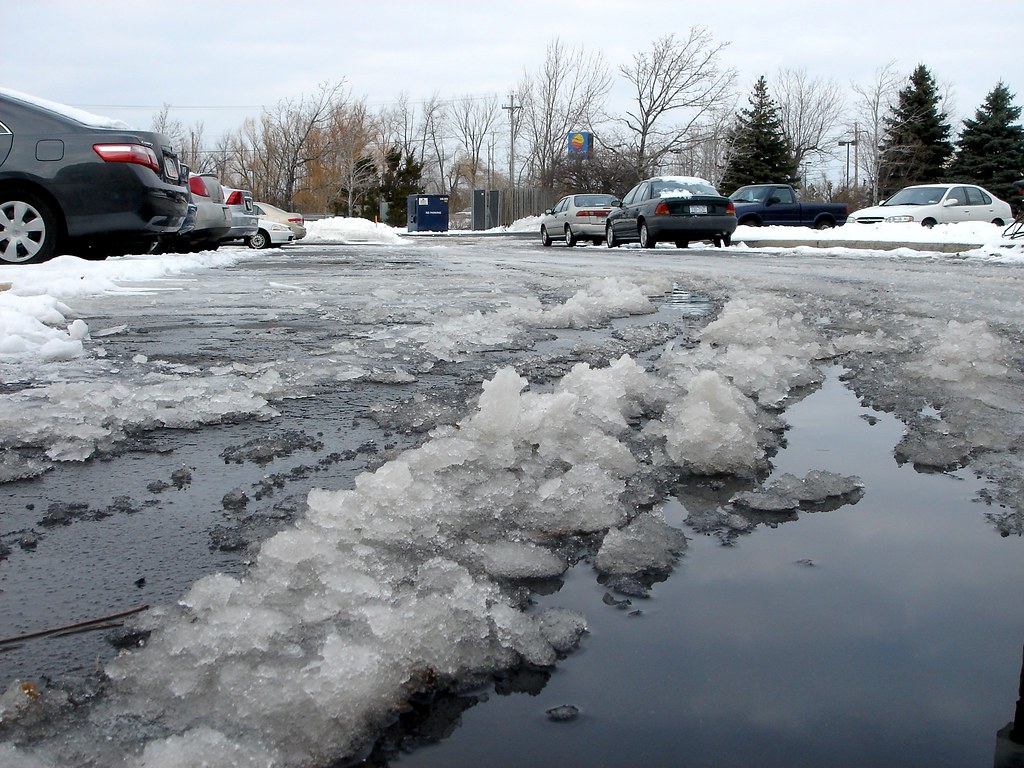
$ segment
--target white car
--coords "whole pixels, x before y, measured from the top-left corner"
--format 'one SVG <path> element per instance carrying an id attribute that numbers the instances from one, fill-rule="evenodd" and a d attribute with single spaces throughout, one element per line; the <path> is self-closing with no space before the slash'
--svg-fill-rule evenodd
<path id="1" fill-rule="evenodd" d="M 289 212 L 267 203 L 258 201 L 254 203 L 254 210 L 258 217 L 271 220 L 288 226 L 294 233 L 296 241 L 306 236 L 306 230 L 304 226 L 304 217 L 300 214 L 296 212 Z"/>
<path id="2" fill-rule="evenodd" d="M 250 248 L 259 249 L 268 248 L 272 246 L 280 246 L 290 242 L 295 239 L 295 233 L 286 225 L 259 217 L 257 232 L 245 240 Z"/>
<path id="3" fill-rule="evenodd" d="M 884 223 L 918 223 L 927 228 L 939 224 L 975 221 L 1004 226 L 1014 220 L 1009 204 L 997 198 L 982 187 L 966 184 L 927 184 L 906 187 L 879 205 L 850 213 L 848 221 L 852 223 L 867 224 Z"/>
<path id="4" fill-rule="evenodd" d="M 543 246 L 550 246 L 554 240 L 561 240 L 569 247 L 575 246 L 578 240 L 591 240 L 596 246 L 604 241 L 605 223 L 615 196 L 608 194 L 576 194 L 563 197 L 552 209 L 547 209 L 541 223 L 541 238 Z"/>

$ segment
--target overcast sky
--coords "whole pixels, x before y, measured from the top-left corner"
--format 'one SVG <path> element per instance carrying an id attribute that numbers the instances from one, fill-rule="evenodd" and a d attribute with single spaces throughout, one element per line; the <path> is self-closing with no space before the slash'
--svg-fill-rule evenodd
<path id="1" fill-rule="evenodd" d="M 482 0 L 365 0 L 217 1 L 0 0 L 4 42 L 0 49 L 0 85 L 148 128 L 164 103 L 185 126 L 203 123 L 208 143 L 281 99 L 312 94 L 323 81 L 343 81 L 374 108 L 394 102 L 403 91 L 414 102 L 438 94 L 443 98 L 498 95 L 503 104 L 525 70 L 537 71 L 555 35 L 568 45 L 601 52 L 613 70 L 661 36 L 673 33 L 684 38 L 691 26 L 705 26 L 716 41 L 728 43 L 721 63 L 737 70 L 741 107 L 759 74 L 771 78 L 780 68 L 803 69 L 812 77 L 867 86 L 890 60 L 904 76 L 922 62 L 952 95 L 954 126 L 973 113 L 1000 79 L 1008 85 L 1019 107 L 1024 97 L 1024 2 L 1020 0 L 901 2 L 823 0 L 778 3 L 744 0 L 711 3 L 686 0 L 513 0 L 499 3 Z M 612 94 L 624 104 L 623 87 Z"/>

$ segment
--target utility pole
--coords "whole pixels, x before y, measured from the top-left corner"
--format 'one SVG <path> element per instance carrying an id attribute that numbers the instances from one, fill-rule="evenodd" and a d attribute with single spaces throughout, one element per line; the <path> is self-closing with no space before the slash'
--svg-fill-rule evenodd
<path id="1" fill-rule="evenodd" d="M 502 105 L 502 109 L 509 111 L 510 129 L 509 166 L 510 211 L 511 217 L 509 223 L 515 220 L 517 213 L 515 195 L 515 111 L 522 109 L 521 105 L 516 105 L 514 92 L 509 93 L 509 103 L 506 105 Z"/>

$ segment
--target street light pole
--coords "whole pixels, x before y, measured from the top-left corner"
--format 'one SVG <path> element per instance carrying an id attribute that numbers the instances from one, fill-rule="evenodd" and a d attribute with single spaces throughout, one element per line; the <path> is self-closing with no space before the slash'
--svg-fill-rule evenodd
<path id="1" fill-rule="evenodd" d="M 855 137 L 853 140 L 844 140 L 837 142 L 840 147 L 846 146 L 846 165 L 845 184 L 847 188 L 847 192 L 849 193 L 850 181 L 850 146 L 856 147 L 858 143 Z"/>

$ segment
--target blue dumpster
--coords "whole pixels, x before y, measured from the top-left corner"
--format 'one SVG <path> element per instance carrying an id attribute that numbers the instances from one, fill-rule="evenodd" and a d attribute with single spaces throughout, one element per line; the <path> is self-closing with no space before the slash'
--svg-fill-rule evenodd
<path id="1" fill-rule="evenodd" d="M 407 231 L 411 232 L 422 231 L 444 232 L 449 230 L 449 199 L 447 195 L 422 195 L 409 195 L 407 199 Z"/>

